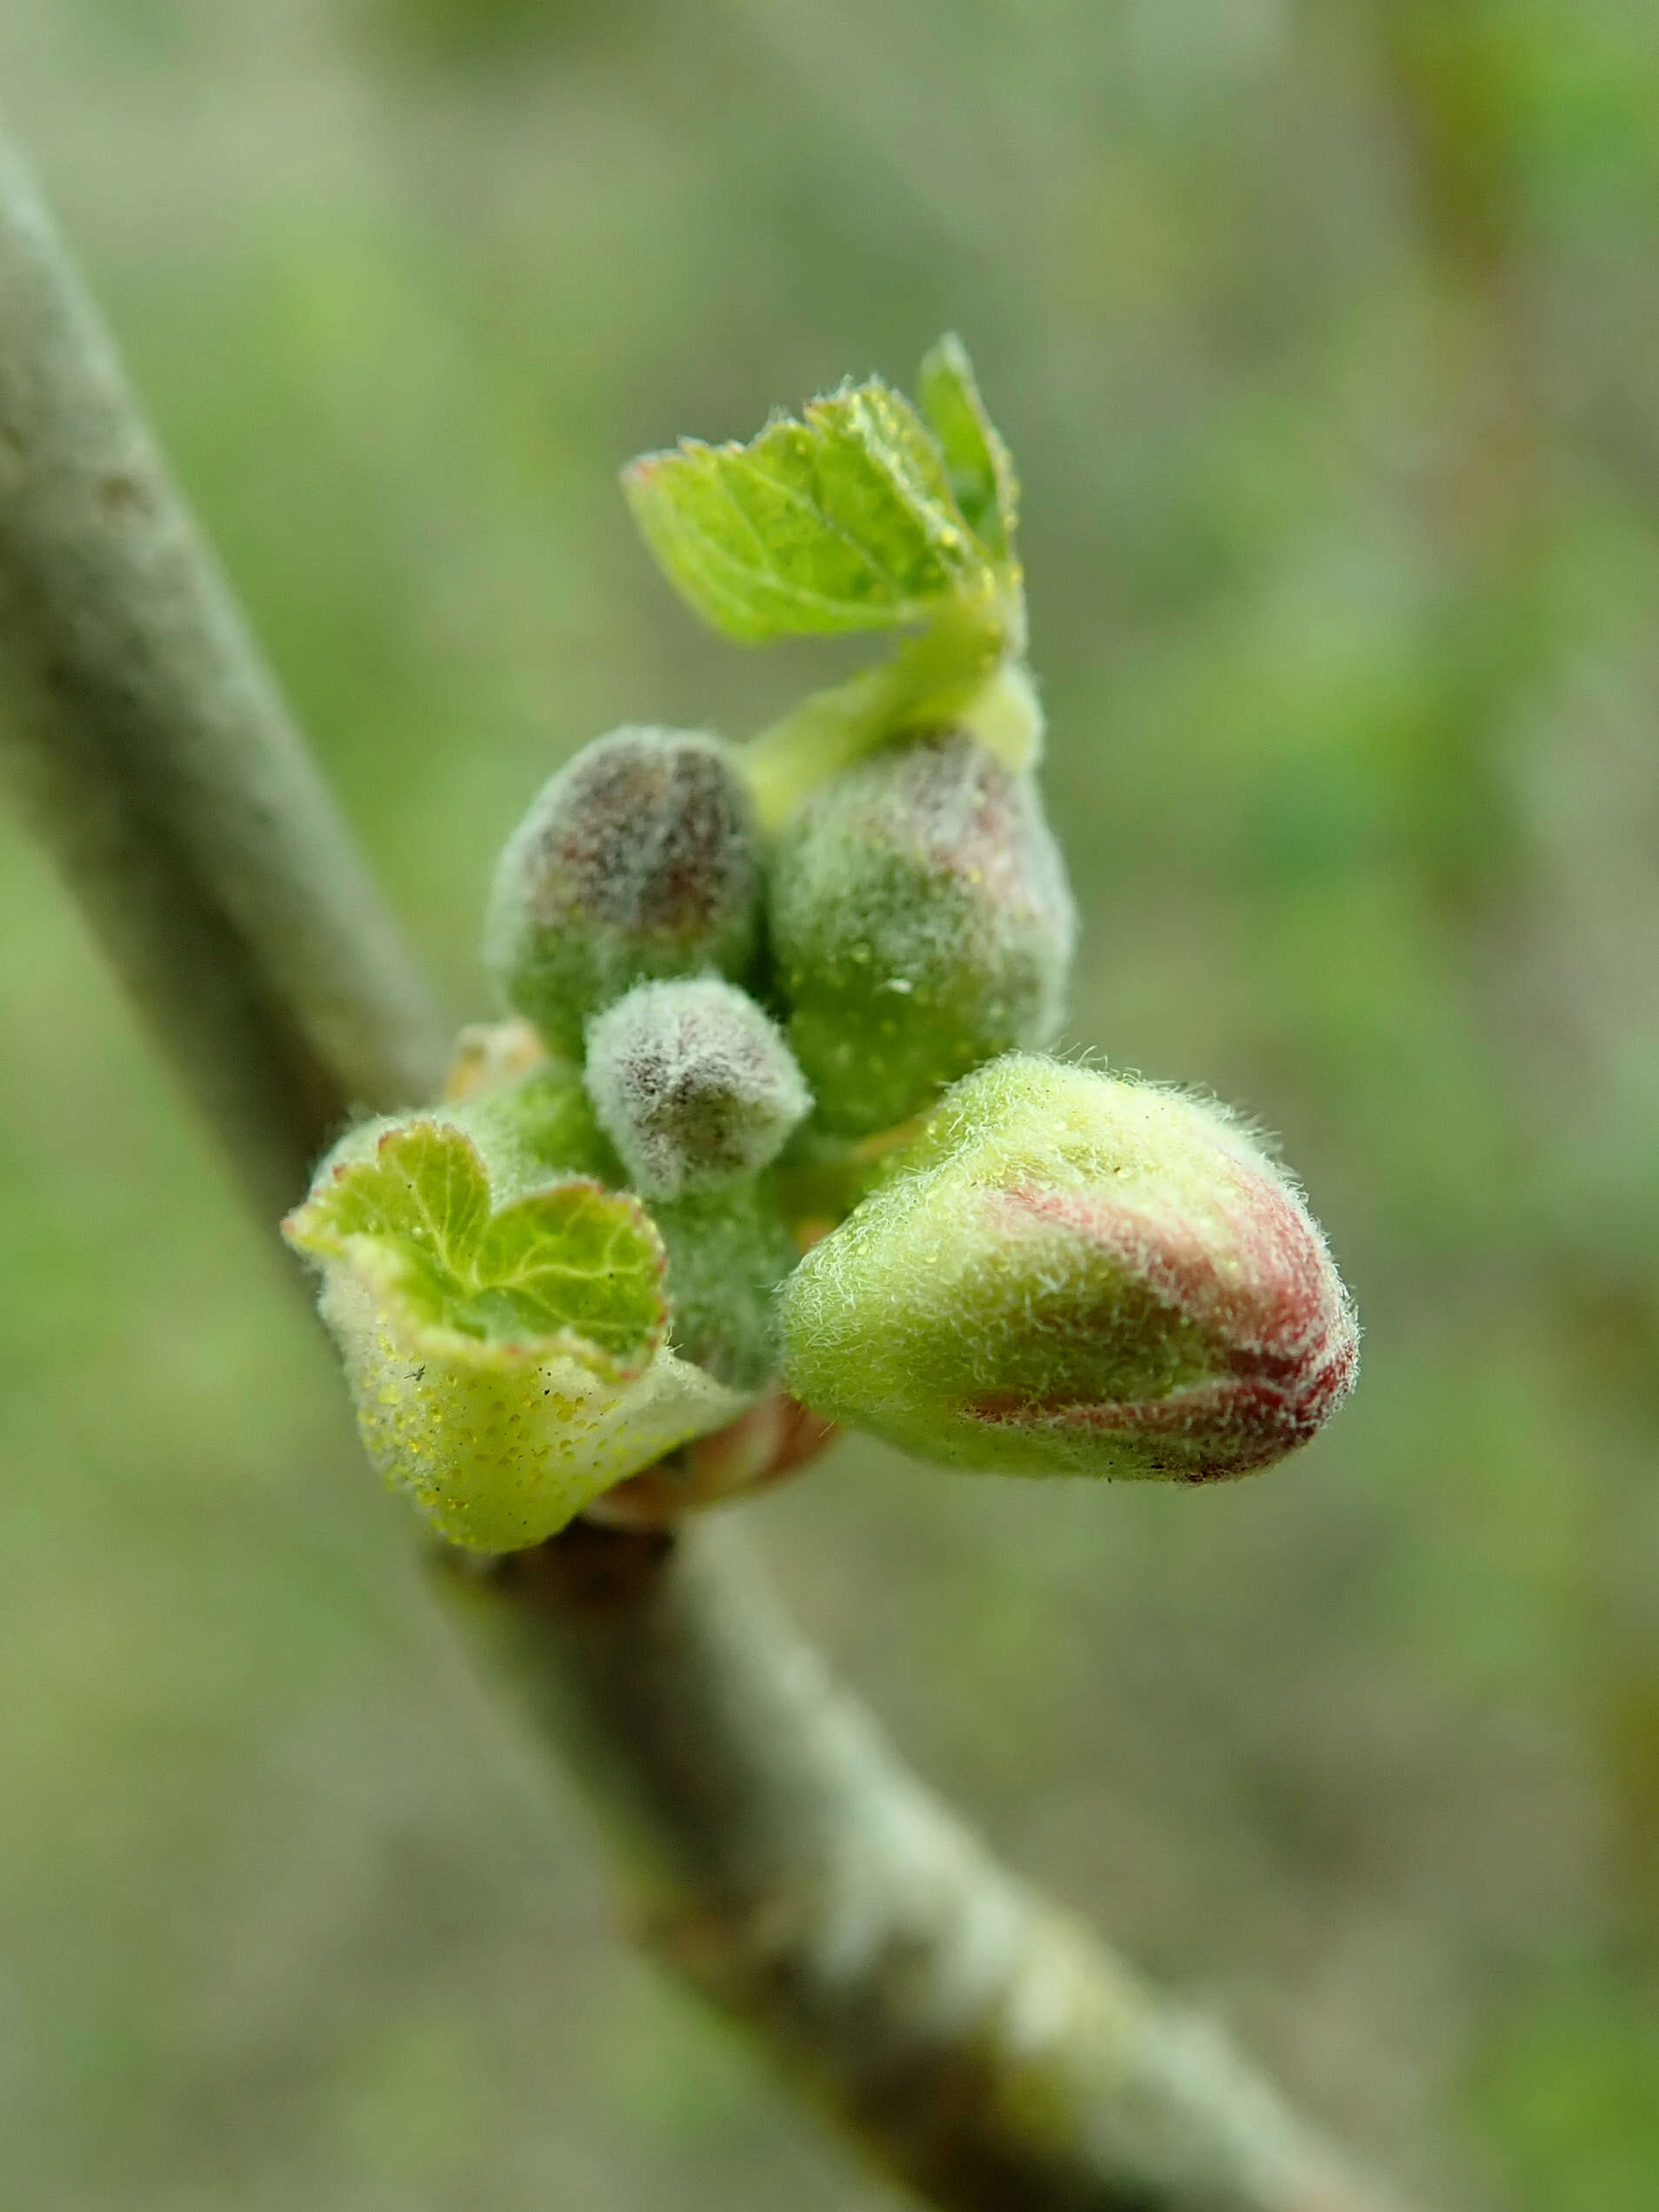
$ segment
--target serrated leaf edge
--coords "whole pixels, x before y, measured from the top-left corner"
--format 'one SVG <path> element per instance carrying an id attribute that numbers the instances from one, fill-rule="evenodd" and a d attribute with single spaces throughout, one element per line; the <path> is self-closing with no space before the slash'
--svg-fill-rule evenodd
<path id="1" fill-rule="evenodd" d="M 640 530 L 677 589 L 682 589 L 663 547 L 670 535 L 696 543 L 710 565 L 746 574 L 731 554 L 676 510 L 673 531 L 660 531 L 640 496 L 657 469 L 676 460 L 743 460 L 781 497 L 799 509 L 828 534 L 836 536 L 876 573 L 883 565 L 840 524 L 831 523 L 792 485 L 770 475 L 755 456 L 765 439 L 790 428 L 825 437 L 837 427 L 822 419 L 837 406 L 854 414 L 865 455 L 922 527 L 925 539 L 941 553 L 956 578 L 956 589 L 857 610 L 857 617 L 836 624 L 843 634 L 914 627 L 936 619 L 943 603 L 994 588 L 999 563 L 963 517 L 949 485 L 948 467 L 939 441 L 924 415 L 900 391 L 878 376 L 856 383 L 849 378 L 834 390 L 806 403 L 798 416 L 776 410 L 751 439 L 713 442 L 690 437 L 634 457 L 621 471 L 623 492 Z M 902 415 L 938 457 L 941 480 L 936 487 L 920 483 L 903 467 L 902 456 L 873 414 L 883 403 Z M 762 556 L 756 567 L 777 579 L 778 596 L 832 615 L 844 612 L 850 603 L 783 580 L 775 568 L 764 535 L 716 474 L 720 491 L 753 535 Z M 705 577 L 706 597 L 731 610 L 726 633 L 760 643 L 785 633 L 759 632 L 732 594 Z"/>
<path id="2" fill-rule="evenodd" d="M 990 463 L 993 489 L 993 504 L 1003 543 L 999 547 L 970 524 L 966 525 L 993 567 L 1017 571 L 1016 544 L 1018 520 L 1019 486 L 1010 450 L 987 408 L 968 349 L 956 330 L 945 331 L 923 357 L 918 374 L 918 412 L 941 452 L 948 474 L 950 464 L 925 394 L 928 383 L 936 363 L 953 374 L 963 388 L 983 438 Z"/>

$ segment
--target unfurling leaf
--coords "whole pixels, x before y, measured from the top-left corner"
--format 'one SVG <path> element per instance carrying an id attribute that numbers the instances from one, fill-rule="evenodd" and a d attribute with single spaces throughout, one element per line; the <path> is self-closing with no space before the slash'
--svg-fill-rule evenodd
<path id="1" fill-rule="evenodd" d="M 444 1120 L 426 1119 L 354 1133 L 321 1167 L 311 1195 L 283 1226 L 290 1244 L 323 1266 L 323 1313 L 342 1348 L 366 1448 L 388 1482 L 408 1494 L 449 1540 L 475 1549 L 505 1551 L 538 1542 L 574 1517 L 591 1498 L 671 1449 L 730 1422 L 750 1402 L 666 1349 L 665 1247 L 638 1200 L 575 1176 L 495 1205 L 483 1156 L 467 1133 Z"/>
<path id="2" fill-rule="evenodd" d="M 965 348 L 955 334 L 946 334 L 923 358 L 917 380 L 921 406 L 938 441 L 958 509 L 987 550 L 996 560 L 1006 560 L 1011 554 L 1016 523 L 1018 488 L 1009 452 L 986 411 Z"/>
<path id="3" fill-rule="evenodd" d="M 406 1325 L 427 1332 L 446 1332 L 500 1351 L 556 1349 L 614 1380 L 642 1373 L 666 1327 L 663 1249 L 649 1217 L 636 1199 L 574 1177 L 493 1209 L 488 1173 L 477 1147 L 461 1129 L 424 1119 L 381 1133 L 368 1150 L 326 1163 L 310 1197 L 284 1226 L 289 1243 L 311 1257 L 351 1264 L 372 1276 L 400 1309 Z"/>
<path id="4" fill-rule="evenodd" d="M 877 379 L 808 403 L 803 420 L 776 419 L 747 446 L 685 440 L 674 450 L 643 456 L 624 471 L 623 486 L 639 527 L 670 578 L 704 618 L 735 639 L 755 643 L 785 636 L 876 630 L 926 623 L 951 600 L 993 593 L 992 564 L 956 506 L 940 450 L 909 401 Z"/>

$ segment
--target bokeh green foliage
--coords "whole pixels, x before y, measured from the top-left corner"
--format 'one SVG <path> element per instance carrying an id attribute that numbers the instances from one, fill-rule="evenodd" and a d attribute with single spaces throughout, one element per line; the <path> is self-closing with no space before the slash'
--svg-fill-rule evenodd
<path id="1" fill-rule="evenodd" d="M 901 379 L 938 329 L 960 327 L 1023 472 L 1022 543 L 1051 735 L 1046 784 L 1084 911 L 1073 1034 L 1118 1065 L 1206 1083 L 1284 1133 L 1367 1320 L 1366 1382 L 1332 1435 L 1262 1482 L 1203 1496 L 966 1485 L 850 1447 L 753 1516 L 796 1602 L 921 1757 L 1016 1857 L 1231 2022 L 1333 2121 L 1460 2205 L 1645 2212 L 1659 2194 L 1659 1043 L 1656 390 L 1643 335 L 1659 314 L 1659 15 L 1638 0 L 1026 0 L 969 11 L 752 0 L 576 6 L 0 0 L 0 81 L 107 302 L 165 438 L 423 951 L 467 1011 L 490 858 L 540 778 L 584 739 L 628 718 L 748 733 L 845 663 L 832 645 L 745 658 L 700 634 L 635 545 L 615 468 L 680 434 L 745 435 L 771 406 L 876 369 Z M 87 2207 L 529 2207 L 886 2204 L 625 1960 L 570 1807 L 547 1820 L 525 1762 L 422 1612 L 394 1514 L 356 1462 L 336 1380 L 37 860 L 8 830 L 0 881 L 5 1485 L 0 1577 L 0 2134 L 22 2202 Z"/>

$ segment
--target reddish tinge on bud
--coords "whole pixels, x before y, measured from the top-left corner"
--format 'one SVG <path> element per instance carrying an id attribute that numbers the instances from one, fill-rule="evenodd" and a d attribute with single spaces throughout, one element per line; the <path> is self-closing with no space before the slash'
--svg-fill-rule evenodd
<path id="1" fill-rule="evenodd" d="M 553 1049 L 579 1060 L 587 1020 L 642 980 L 715 971 L 741 980 L 753 963 L 758 941 L 761 880 L 749 794 L 729 749 L 712 736 L 630 726 L 583 747 L 543 788 L 501 855 L 486 928 L 485 958 L 510 1005 L 531 1021 Z"/>
<path id="2" fill-rule="evenodd" d="M 1352 1389 L 1358 1358 L 1356 1317 L 1319 1230 L 1283 1170 L 1224 1114 L 1185 1096 L 1028 1056 L 1009 1055 L 956 1085 L 899 1170 L 804 1257 L 783 1294 L 785 1376 L 791 1391 L 826 1418 L 876 1433 L 923 1457 L 1000 1471 L 1210 1481 L 1263 1468 L 1309 1441 Z"/>
<path id="3" fill-rule="evenodd" d="M 999 1053 L 1048 1045 L 1061 1023 L 1076 921 L 1063 866 L 1031 776 L 1016 774 L 968 732 L 946 729 L 883 746 L 812 795 L 784 831 L 771 876 L 771 928 L 778 988 L 789 1009 L 788 1038 L 814 1091 L 823 1127 L 852 1138 L 891 1128 L 935 1103 L 944 1086 Z"/>

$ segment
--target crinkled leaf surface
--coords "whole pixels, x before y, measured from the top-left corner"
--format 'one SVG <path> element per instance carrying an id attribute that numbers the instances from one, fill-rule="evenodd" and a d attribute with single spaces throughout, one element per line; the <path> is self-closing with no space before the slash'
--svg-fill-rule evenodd
<path id="1" fill-rule="evenodd" d="M 624 489 L 641 530 L 672 582 L 705 619 L 739 641 L 893 628 L 929 620 L 945 602 L 992 590 L 995 580 L 984 549 L 963 521 L 938 446 L 909 402 L 877 379 L 809 403 L 803 420 L 776 419 L 747 446 L 684 441 L 675 450 L 643 456 L 624 471 Z"/>
<path id="2" fill-rule="evenodd" d="M 467 1129 L 437 1116 L 354 1132 L 321 1167 L 310 1196 L 283 1226 L 290 1244 L 323 1263 L 322 1312 L 341 1349 L 365 1446 L 375 1466 L 452 1543 L 496 1553 L 538 1542 L 564 1526 L 598 1494 L 692 1438 L 730 1424 L 750 1401 L 667 1349 L 664 1243 L 638 1200 L 583 1176 L 564 1176 L 526 1192 L 515 1168 L 507 1186 L 523 1194 L 495 1206 L 487 1157 Z"/>
<path id="3" fill-rule="evenodd" d="M 929 350 L 921 364 L 918 383 L 921 404 L 943 455 L 950 486 L 960 511 L 991 556 L 1005 561 L 1011 552 L 1016 521 L 1018 486 L 1009 453 L 984 407 L 966 350 L 956 334 L 947 334 Z"/>
<path id="4" fill-rule="evenodd" d="M 369 1151 L 337 1159 L 283 1228 L 290 1244 L 310 1257 L 348 1263 L 415 1332 L 435 1331 L 503 1351 L 556 1349 L 618 1381 L 642 1373 L 662 1340 L 667 1320 L 663 1242 L 637 1199 L 575 1176 L 492 1210 L 488 1171 L 471 1138 L 451 1125 L 433 1120 L 386 1130 Z"/>

